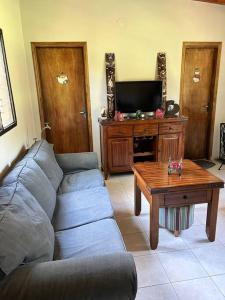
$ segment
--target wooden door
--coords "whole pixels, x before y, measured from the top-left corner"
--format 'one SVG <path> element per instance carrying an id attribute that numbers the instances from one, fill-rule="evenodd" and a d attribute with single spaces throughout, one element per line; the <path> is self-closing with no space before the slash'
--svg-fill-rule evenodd
<path id="1" fill-rule="evenodd" d="M 175 134 L 169 134 L 159 135 L 158 148 L 158 161 L 164 161 L 164 162 L 169 160 L 169 158 L 173 159 L 180 159 L 183 157 L 182 146 L 183 142 L 182 133 L 177 133 Z"/>
<path id="2" fill-rule="evenodd" d="M 218 76 L 219 62 L 221 47 L 221 43 L 184 43 L 183 52 L 181 83 L 181 102 L 180 100 L 182 114 L 188 117 L 188 123 L 186 128 L 185 151 L 185 157 L 193 159 L 206 158 L 210 159 L 212 150 L 212 146 L 214 123 L 215 114 L 216 96 Z"/>
<path id="3" fill-rule="evenodd" d="M 39 103 L 39 107 L 41 118 L 42 133 L 50 143 L 54 144 L 54 149 L 56 153 L 83 152 L 92 150 L 91 117 L 90 109 L 86 49 L 86 43 L 32 43 L 33 56 L 38 93 Z M 52 129 L 44 129 L 48 124 Z"/>
<path id="4" fill-rule="evenodd" d="M 108 162 L 110 171 L 118 172 L 123 171 L 127 171 L 131 170 L 131 166 L 133 162 L 133 139 L 131 138 L 115 138 L 113 139 L 109 139 L 108 142 Z"/>

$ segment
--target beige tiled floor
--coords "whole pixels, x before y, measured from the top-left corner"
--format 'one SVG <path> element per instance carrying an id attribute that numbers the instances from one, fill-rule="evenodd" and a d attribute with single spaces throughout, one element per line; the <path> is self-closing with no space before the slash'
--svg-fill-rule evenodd
<path id="1" fill-rule="evenodd" d="M 151 250 L 148 243 L 149 233 L 149 204 L 143 196 L 141 216 L 135 217 L 133 211 L 133 174 L 113 175 L 105 183 L 109 189 L 116 218 L 124 239 L 128 251 L 133 253 L 136 265 L 138 277 L 138 289 L 137 300 L 177 300 L 175 299 L 190 300 L 215 300 L 225 299 L 225 190 L 221 190 L 220 197 L 216 242 L 210 243 L 207 239 L 205 231 L 206 205 L 197 205 L 195 208 L 195 221 L 193 226 L 189 229 L 181 233 L 180 237 L 176 238 L 168 231 L 164 229 L 160 229 L 159 243 L 157 250 Z M 225 170 L 218 171 L 218 165 L 210 169 L 210 171 L 225 180 Z"/>

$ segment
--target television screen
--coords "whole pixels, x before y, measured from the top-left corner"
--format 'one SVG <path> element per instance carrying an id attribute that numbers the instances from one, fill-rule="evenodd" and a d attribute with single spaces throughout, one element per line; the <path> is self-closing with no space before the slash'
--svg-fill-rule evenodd
<path id="1" fill-rule="evenodd" d="M 152 81 L 126 81 L 116 82 L 115 86 L 116 98 L 116 109 L 121 112 L 126 113 L 134 113 L 138 110 L 145 112 L 152 112 L 161 107 L 162 103 L 162 81 L 154 80 Z"/>

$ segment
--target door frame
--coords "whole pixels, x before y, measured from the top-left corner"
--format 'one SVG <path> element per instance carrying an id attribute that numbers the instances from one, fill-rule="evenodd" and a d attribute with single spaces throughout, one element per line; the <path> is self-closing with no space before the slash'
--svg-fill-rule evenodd
<path id="1" fill-rule="evenodd" d="M 211 93 L 211 113 L 209 119 L 209 141 L 206 146 L 207 146 L 207 159 L 211 159 L 212 153 L 213 144 L 214 130 L 215 120 L 216 108 L 217 94 L 218 86 L 219 74 L 221 55 L 222 46 L 222 42 L 183 42 L 182 55 L 181 71 L 180 84 L 180 108 L 182 113 L 182 108 L 184 92 L 184 84 L 183 80 L 185 72 L 185 58 L 186 50 L 188 49 L 203 48 L 212 48 L 216 50 L 217 52 L 214 72 L 213 73 L 214 78 L 213 83 L 213 90 Z"/>
<path id="2" fill-rule="evenodd" d="M 69 48 L 82 48 L 83 56 L 84 60 L 85 92 L 86 105 L 87 113 L 88 128 L 89 144 L 89 151 L 93 151 L 92 125 L 91 111 L 90 94 L 89 78 L 88 63 L 87 46 L 87 42 L 31 42 L 31 48 L 32 52 L 33 62 L 35 77 L 37 91 L 40 120 L 41 128 L 45 127 L 44 126 L 44 116 L 43 101 L 41 84 L 40 77 L 40 71 L 37 56 L 37 48 L 48 48 L 53 47 L 64 48 L 68 47 Z M 45 131 L 42 131 L 41 136 L 46 137 Z"/>

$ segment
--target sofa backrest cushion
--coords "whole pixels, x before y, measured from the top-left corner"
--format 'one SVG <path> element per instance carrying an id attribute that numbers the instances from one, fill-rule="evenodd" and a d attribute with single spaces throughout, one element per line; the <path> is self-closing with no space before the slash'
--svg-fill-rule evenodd
<path id="1" fill-rule="evenodd" d="M 20 265 L 32 262 L 43 262 L 52 260 L 54 249 L 54 233 L 53 228 L 48 217 L 39 204 L 29 191 L 21 184 L 17 182 L 0 188 L 0 264 L 0 268 L 6 275 L 8 274 Z"/>
<path id="2" fill-rule="evenodd" d="M 8 185 L 17 181 L 21 182 L 26 188 L 35 198 L 51 220 L 53 215 L 56 203 L 56 192 L 45 174 L 36 162 L 32 159 L 24 159 L 19 162 L 14 168 L 3 180 L 3 185 Z"/>
<path id="3" fill-rule="evenodd" d="M 26 155 L 25 158 L 33 158 L 38 165 L 39 165 L 46 175 L 51 183 L 55 190 L 57 190 L 62 180 L 63 176 L 63 172 L 61 168 L 59 166 L 56 160 L 52 145 L 50 145 L 46 140 L 42 140 L 37 142 L 31 147 L 31 148 Z"/>

